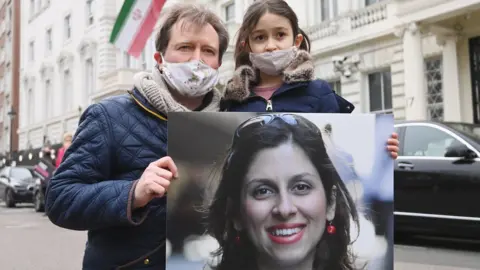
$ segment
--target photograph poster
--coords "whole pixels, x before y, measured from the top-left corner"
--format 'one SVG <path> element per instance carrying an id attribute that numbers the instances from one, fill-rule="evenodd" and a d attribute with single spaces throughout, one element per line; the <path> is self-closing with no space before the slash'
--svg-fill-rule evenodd
<path id="1" fill-rule="evenodd" d="M 168 247 L 167 270 L 216 269 L 220 270 L 269 269 L 335 269 L 393 269 L 393 160 L 385 145 L 394 130 L 392 115 L 359 114 L 218 113 L 178 112 L 169 114 L 168 127 L 168 152 L 178 166 L 180 177 L 169 186 L 167 202 L 167 243 Z"/>

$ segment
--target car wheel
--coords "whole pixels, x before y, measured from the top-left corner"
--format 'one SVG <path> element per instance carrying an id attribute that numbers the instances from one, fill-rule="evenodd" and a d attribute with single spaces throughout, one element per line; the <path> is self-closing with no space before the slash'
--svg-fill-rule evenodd
<path id="1" fill-rule="evenodd" d="M 40 192 L 36 192 L 34 198 L 34 208 L 36 212 L 43 212 L 44 210 L 44 204 L 42 200 L 42 197 Z"/>
<path id="2" fill-rule="evenodd" d="M 16 203 L 15 204 L 14 196 L 13 192 L 9 189 L 7 189 L 5 196 L 5 201 L 6 205 L 8 208 L 12 208 L 15 207 Z"/>

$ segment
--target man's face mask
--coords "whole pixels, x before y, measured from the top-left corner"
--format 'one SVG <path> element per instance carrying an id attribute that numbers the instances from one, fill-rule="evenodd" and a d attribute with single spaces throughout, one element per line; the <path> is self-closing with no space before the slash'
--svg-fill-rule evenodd
<path id="1" fill-rule="evenodd" d="M 294 46 L 290 48 L 285 50 L 279 50 L 270 52 L 260 53 L 250 53 L 249 57 L 251 62 L 253 66 L 258 69 L 262 72 L 269 75 L 276 76 L 281 75 L 283 72 L 295 57 L 298 48 Z"/>
<path id="2" fill-rule="evenodd" d="M 162 55 L 162 65 L 159 66 L 163 79 L 168 85 L 170 87 L 176 91 L 181 95 L 187 97 L 199 97 L 205 95 L 213 89 L 218 81 L 218 71 L 209 66 L 201 61 L 197 60 L 180 63 L 172 63 L 165 61 Z"/>

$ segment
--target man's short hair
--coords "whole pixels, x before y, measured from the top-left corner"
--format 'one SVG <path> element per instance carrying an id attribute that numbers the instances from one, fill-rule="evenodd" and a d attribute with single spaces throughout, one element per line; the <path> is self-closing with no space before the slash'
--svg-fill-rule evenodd
<path id="1" fill-rule="evenodd" d="M 186 23 L 190 23 L 191 25 L 202 26 L 209 24 L 216 30 L 219 38 L 219 60 L 221 63 L 221 60 L 228 47 L 229 41 L 229 36 L 228 32 L 220 18 L 212 11 L 203 5 L 187 4 L 175 4 L 173 7 L 169 7 L 165 18 L 156 37 L 156 50 L 161 53 L 164 54 L 168 46 L 171 30 L 174 24 L 183 19 L 184 19 Z"/>

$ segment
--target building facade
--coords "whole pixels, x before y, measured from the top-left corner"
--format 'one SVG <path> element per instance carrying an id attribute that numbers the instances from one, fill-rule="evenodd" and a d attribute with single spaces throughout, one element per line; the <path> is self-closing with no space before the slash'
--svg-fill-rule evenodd
<path id="1" fill-rule="evenodd" d="M 19 74 L 15 71 L 19 69 L 19 61 L 20 53 L 18 48 L 20 41 L 20 11 L 19 0 L 2 0 L 0 3 L 0 155 L 4 156 L 10 153 L 18 150 L 18 135 L 16 131 L 18 128 L 18 112 L 19 102 L 18 98 L 19 88 Z"/>
<path id="2" fill-rule="evenodd" d="M 149 40 L 142 55 L 137 59 L 115 48 L 109 40 L 117 15 L 124 1 L 120 0 L 22 0 L 22 10 L 21 83 L 20 98 L 21 102 L 20 111 L 19 145 L 21 150 L 36 149 L 46 144 L 59 144 L 65 132 L 75 133 L 79 118 L 85 109 L 91 104 L 110 96 L 124 93 L 133 87 L 133 75 L 139 71 L 151 69 L 154 65 L 154 34 Z M 166 7 L 176 1 L 168 0 Z"/>
<path id="3" fill-rule="evenodd" d="M 480 30 L 479 26 L 480 0 L 457 1 L 451 0 L 286 0 L 298 15 L 302 29 L 306 30 L 312 42 L 311 51 L 316 67 L 316 76 L 329 82 L 334 90 L 356 105 L 355 113 L 393 113 L 396 119 L 433 119 L 474 123 L 480 123 L 480 58 Z M 203 3 L 208 4 L 224 19 L 229 29 L 233 44 L 235 36 L 245 11 L 254 0 L 226 0 L 218 1 L 204 0 Z M 222 78 L 229 78 L 233 71 L 232 50 L 225 57 L 222 67 Z"/>
<path id="4" fill-rule="evenodd" d="M 333 89 L 356 105 L 355 113 L 393 113 L 396 119 L 434 119 L 480 123 L 480 71 L 479 67 L 480 37 L 479 19 L 480 9 L 480 0 L 457 1 L 453 0 L 287 0 L 299 17 L 301 26 L 308 34 L 312 42 L 312 54 L 316 67 L 316 76 L 329 82 Z M 109 43 L 109 37 L 123 0 L 22 0 L 22 43 L 21 50 L 19 128 L 19 149 L 39 148 L 47 141 L 53 144 L 60 142 L 64 132 L 75 132 L 79 117 L 88 105 L 109 96 L 123 93 L 132 87 L 134 73 L 143 70 L 149 70 L 154 67 L 155 35 L 150 38 L 140 58 L 136 59 L 118 50 Z M 233 73 L 233 46 L 244 12 L 254 0 L 203 0 L 198 2 L 208 5 L 224 19 L 231 36 L 231 45 L 224 58 L 221 70 L 221 78 L 224 83 Z M 167 6 L 178 1 L 168 0 Z"/>

